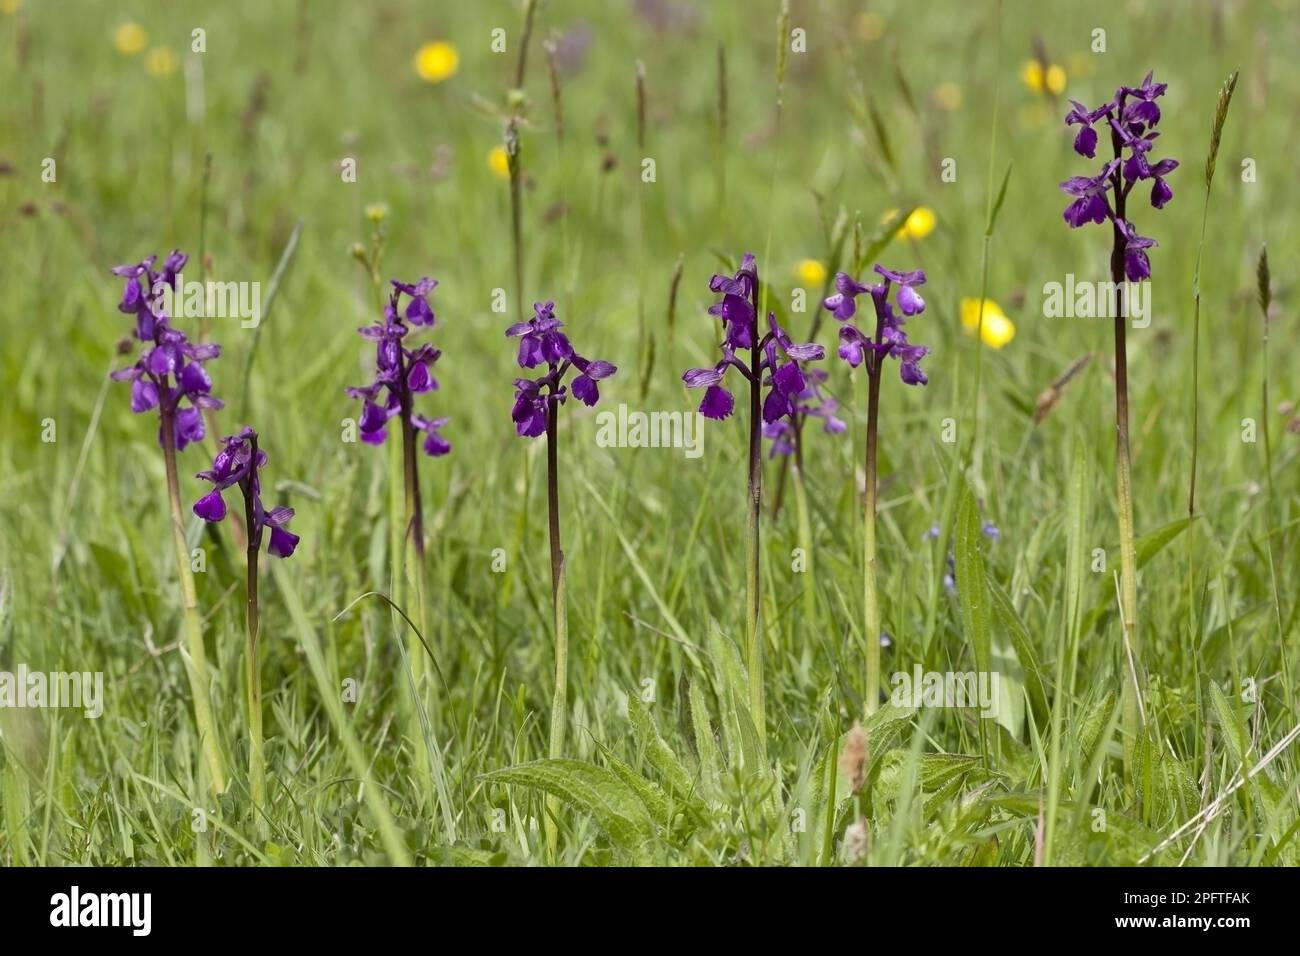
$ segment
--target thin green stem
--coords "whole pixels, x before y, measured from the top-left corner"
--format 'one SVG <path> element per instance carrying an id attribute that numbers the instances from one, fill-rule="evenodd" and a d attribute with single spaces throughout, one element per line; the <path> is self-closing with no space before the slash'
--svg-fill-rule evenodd
<path id="1" fill-rule="evenodd" d="M 563 756 L 567 721 L 567 677 L 568 643 L 566 598 L 564 582 L 564 556 L 561 543 L 558 478 L 558 400 L 548 402 L 547 439 L 547 477 L 549 541 L 551 560 L 555 669 L 550 724 L 548 756 L 553 760 Z M 546 831 L 549 851 L 554 860 L 558 836 L 554 822 L 560 804 L 553 797 L 547 800 Z"/>
<path id="2" fill-rule="evenodd" d="M 184 514 L 180 497 L 175 446 L 175 409 L 164 407 L 161 413 L 162 438 L 175 555 L 181 588 L 186 652 L 184 659 L 192 693 L 196 724 L 207 769 L 210 788 L 214 796 L 226 790 L 226 771 L 219 747 L 209 693 L 209 676 L 204 645 L 202 617 L 198 610 L 196 590 L 190 564 L 189 550 L 185 539 Z"/>
<path id="3" fill-rule="evenodd" d="M 1142 723 L 1138 699 L 1141 685 L 1142 649 L 1138 619 L 1135 541 L 1129 425 L 1129 400 L 1126 339 L 1127 323 L 1125 297 L 1117 294 L 1114 323 L 1116 428 L 1117 507 L 1119 512 L 1121 564 L 1120 600 L 1123 640 L 1120 657 L 1124 674 L 1123 714 L 1126 762 L 1130 762 Z M 1117 290 L 1125 288 L 1125 238 L 1117 222 L 1124 219 L 1127 194 L 1118 170 L 1114 174 L 1115 220 L 1112 224 L 1113 244 L 1110 264 L 1112 281 Z M 1120 157 L 1121 145 L 1118 133 L 1112 130 L 1112 142 L 1116 157 Z"/>
<path id="4" fill-rule="evenodd" d="M 405 498 L 406 532 L 404 536 L 404 563 L 407 591 L 407 602 L 414 610 L 420 633 L 429 633 L 424 589 L 425 556 L 422 509 L 416 443 L 416 430 L 411 422 L 412 396 L 408 388 L 404 388 L 401 400 L 403 475 Z M 417 635 L 408 633 L 407 658 L 411 672 L 412 694 L 410 724 L 417 774 L 431 808 L 434 800 L 431 760 L 425 742 L 421 717 L 427 685 L 425 658 Z M 404 358 L 399 357 L 399 381 L 407 382 L 407 370 Z"/>

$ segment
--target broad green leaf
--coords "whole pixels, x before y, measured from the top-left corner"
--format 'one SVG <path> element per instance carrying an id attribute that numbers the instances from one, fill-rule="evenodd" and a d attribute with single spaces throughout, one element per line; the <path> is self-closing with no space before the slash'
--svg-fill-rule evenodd
<path id="1" fill-rule="evenodd" d="M 487 782 L 514 785 L 540 790 L 590 814 L 615 846 L 623 850 L 640 863 L 647 860 L 654 829 L 650 814 L 636 792 L 611 770 L 581 761 L 569 759 L 543 759 L 490 772 L 480 778 Z"/>
<path id="2" fill-rule="evenodd" d="M 1216 683 L 1212 679 L 1208 684 L 1211 703 L 1223 733 L 1235 769 L 1244 765 L 1251 748 L 1250 734 L 1244 722 L 1232 704 Z"/>
<path id="3" fill-rule="evenodd" d="M 999 585 L 989 581 L 989 593 L 994 613 L 1011 641 L 1026 677 L 1025 685 L 1035 717 L 1044 720 L 1048 713 L 1048 706 L 1045 682 L 1027 631 L 1010 599 Z"/>
<path id="4" fill-rule="evenodd" d="M 635 693 L 628 696 L 628 714 L 632 725 L 634 738 L 652 767 L 661 775 L 671 792 L 682 798 L 692 797 L 698 791 L 689 772 L 674 752 L 659 734 L 649 710 Z"/>
<path id="5" fill-rule="evenodd" d="M 638 772 L 629 764 L 621 759 L 609 747 L 598 743 L 603 759 L 608 766 L 629 788 L 633 790 L 644 805 L 656 824 L 665 830 L 670 830 L 673 816 L 671 800 L 661 787 Z"/>
<path id="6" fill-rule="evenodd" d="M 968 484 L 963 481 L 955 529 L 954 559 L 963 633 L 972 650 L 977 670 L 988 674 L 991 667 L 991 637 L 989 600 L 981 541 L 982 533 L 977 504 Z"/>

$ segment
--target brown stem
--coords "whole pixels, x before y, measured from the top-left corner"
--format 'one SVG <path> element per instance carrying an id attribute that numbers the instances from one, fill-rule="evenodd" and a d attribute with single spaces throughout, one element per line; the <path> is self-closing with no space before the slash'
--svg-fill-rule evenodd
<path id="1" fill-rule="evenodd" d="M 877 348 L 871 350 L 866 360 L 868 379 L 868 417 L 864 467 L 865 475 L 863 523 L 863 577 L 865 661 L 865 681 L 864 710 L 869 715 L 878 708 L 880 677 L 880 619 L 876 575 L 875 525 L 876 521 L 877 491 L 878 414 L 882 352 Z M 877 321 L 873 343 L 878 347 L 883 343 L 884 313 L 877 307 Z"/>
<path id="2" fill-rule="evenodd" d="M 558 594 L 563 556 L 561 545 L 558 480 L 558 430 L 557 426 L 558 412 L 558 401 L 553 398 L 548 401 L 547 416 L 547 482 L 549 539 L 551 562 L 553 601 Z"/>
<path id="3" fill-rule="evenodd" d="M 762 376 L 760 368 L 762 359 L 759 335 L 759 280 L 755 272 L 751 294 L 753 317 L 751 332 L 750 426 L 749 443 L 747 537 L 748 552 L 747 583 L 748 610 L 746 632 L 746 664 L 749 674 L 752 716 L 759 733 L 760 742 L 765 739 L 765 703 L 764 699 L 761 621 L 760 554 L 762 437 L 761 428 L 762 417 L 761 400 Z"/>
<path id="4" fill-rule="evenodd" d="M 257 468 L 258 452 L 257 439 L 255 434 L 251 440 L 251 473 L 241 484 L 245 503 L 245 520 L 248 533 L 246 556 L 246 625 L 247 633 L 246 684 L 250 743 L 249 758 L 250 790 L 258 831 L 263 832 L 266 825 L 261 814 L 265 796 L 265 768 L 263 752 L 263 731 L 260 674 L 258 583 L 258 574 L 261 534 L 256 525 L 254 502 L 257 492 Z"/>

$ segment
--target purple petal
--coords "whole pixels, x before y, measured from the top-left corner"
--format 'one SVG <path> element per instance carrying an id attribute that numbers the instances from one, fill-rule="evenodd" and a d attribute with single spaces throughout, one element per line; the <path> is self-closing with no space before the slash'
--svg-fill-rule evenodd
<path id="1" fill-rule="evenodd" d="M 278 527 L 273 527 L 270 534 L 269 551 L 272 555 L 283 558 L 291 556 L 295 550 L 300 538 L 286 529 Z"/>
<path id="2" fill-rule="evenodd" d="M 925 303 L 922 297 L 909 286 L 902 286 L 898 294 L 898 303 L 904 315 L 910 316 L 922 313 L 925 307 Z"/>
<path id="3" fill-rule="evenodd" d="M 408 370 L 407 380 L 410 390 L 415 393 L 422 393 L 432 389 L 433 383 L 427 365 L 424 361 L 420 360 L 413 363 Z"/>
<path id="4" fill-rule="evenodd" d="M 219 522 L 226 516 L 226 507 L 220 491 L 215 489 L 195 502 L 192 511 L 206 522 Z"/>
<path id="5" fill-rule="evenodd" d="M 583 371 L 590 378 L 598 381 L 610 377 L 616 373 L 617 367 L 610 363 L 602 360 L 592 360 Z"/>
<path id="6" fill-rule="evenodd" d="M 1098 137 L 1096 131 L 1090 126 L 1085 125 L 1081 128 L 1074 141 L 1073 148 L 1079 155 L 1089 158 L 1095 158 L 1095 154 Z"/>
<path id="7" fill-rule="evenodd" d="M 803 361 L 816 361 L 824 358 L 824 348 L 819 344 L 813 343 L 788 345 L 785 349 L 786 354 L 791 358 Z"/>
<path id="8" fill-rule="evenodd" d="M 683 374 L 682 379 L 687 387 L 692 388 L 711 386 L 718 384 L 724 378 L 724 371 L 714 368 L 693 368 Z"/>
<path id="9" fill-rule="evenodd" d="M 593 406 L 599 401 L 599 392 L 597 383 L 586 374 L 583 374 L 574 379 L 572 386 L 573 395 L 588 406 Z"/>
<path id="10" fill-rule="evenodd" d="M 710 385 L 706 391 L 699 410 L 705 417 L 716 420 L 723 420 L 731 415 L 734 405 L 734 398 L 729 391 L 717 385 Z"/>
<path id="11" fill-rule="evenodd" d="M 446 454 L 451 451 L 451 444 L 435 431 L 429 431 L 423 444 L 423 448 L 426 453 L 434 457 L 438 457 Z"/>
<path id="12" fill-rule="evenodd" d="M 158 391 L 154 382 L 146 378 L 140 377 L 133 382 L 131 393 L 131 405 L 132 411 L 138 414 L 154 408 L 158 403 Z"/>

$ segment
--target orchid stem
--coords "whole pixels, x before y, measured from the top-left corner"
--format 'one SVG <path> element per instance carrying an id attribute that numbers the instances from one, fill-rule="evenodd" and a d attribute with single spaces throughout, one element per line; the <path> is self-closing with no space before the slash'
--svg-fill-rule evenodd
<path id="1" fill-rule="evenodd" d="M 1117 505 L 1119 513 L 1121 561 L 1121 610 L 1124 645 L 1132 651 L 1132 667 L 1124 666 L 1123 714 L 1126 762 L 1131 762 L 1141 724 L 1138 701 L 1142 654 L 1137 612 L 1136 561 L 1132 491 L 1132 472 L 1129 433 L 1129 404 L 1126 349 L 1126 309 L 1124 297 L 1116 295 L 1117 307 L 1114 322 L 1115 356 Z M 1112 254 L 1110 263 L 1112 279 L 1116 289 L 1122 289 L 1125 278 L 1125 238 L 1118 224 L 1125 216 L 1126 195 L 1117 179 Z M 1112 133 L 1116 157 L 1121 153 L 1118 133 Z M 1121 658 L 1128 653 L 1122 649 Z"/>
<path id="2" fill-rule="evenodd" d="M 757 333 L 759 310 L 759 282 L 756 275 L 751 292 L 755 328 L 752 337 L 750 389 L 750 432 L 749 436 L 748 507 L 746 527 L 746 551 L 747 563 L 746 588 L 748 612 L 746 622 L 746 665 L 749 681 L 751 714 L 761 744 L 765 744 L 766 734 L 762 636 L 761 632 L 760 543 L 762 442 L 761 426 L 762 422 L 761 397 L 762 376 L 759 370 L 762 360 L 760 341 Z"/>
<path id="3" fill-rule="evenodd" d="M 266 827 L 263 810 L 265 803 L 265 769 L 263 739 L 263 726 L 260 675 L 259 639 L 258 573 L 260 544 L 253 504 L 254 498 L 250 488 L 245 490 L 245 517 L 248 534 L 246 592 L 246 626 L 247 630 L 246 673 L 249 738 L 249 783 L 255 826 L 260 835 L 266 836 Z M 255 476 L 258 453 L 256 436 L 252 440 L 252 459 Z"/>
<path id="4" fill-rule="evenodd" d="M 567 669 L 568 647 L 566 598 L 564 579 L 564 556 L 561 545 L 558 478 L 558 432 L 557 423 L 558 401 L 553 400 L 549 403 L 547 425 L 547 481 L 549 542 L 550 546 L 554 624 L 555 676 L 551 711 L 548 755 L 551 760 L 563 756 L 567 721 Z M 548 797 L 545 823 L 548 848 L 553 861 L 556 855 L 558 836 L 555 820 L 559 809 L 559 801 L 553 797 Z"/>
<path id="5" fill-rule="evenodd" d="M 218 795 L 226 790 L 226 773 L 218 742 L 209 693 L 209 675 L 204 644 L 202 619 L 198 609 L 196 591 L 184 529 L 184 514 L 181 503 L 177 470 L 175 438 L 175 410 L 164 406 L 161 411 L 162 440 L 176 562 L 181 585 L 186 652 L 183 656 L 192 692 L 196 724 L 207 769 L 212 795 Z"/>
<path id="6" fill-rule="evenodd" d="M 880 637 L 881 629 L 876 576 L 876 526 L 878 413 L 881 372 L 880 359 L 882 352 L 873 350 L 867 361 L 868 387 L 868 415 L 865 460 L 864 518 L 863 536 L 865 672 L 864 711 L 869 717 L 878 708 L 880 681 Z M 883 316 L 878 310 L 875 343 L 879 346 L 882 341 L 884 326 Z"/>
<path id="7" fill-rule="evenodd" d="M 411 398 L 408 392 L 403 398 L 402 419 L 402 447 L 406 513 L 408 523 L 405 536 L 404 561 L 409 605 L 413 606 L 420 633 L 429 633 L 424 592 L 424 553 L 422 509 L 416 451 L 416 431 L 411 422 Z M 413 693 L 410 721 L 416 771 L 430 808 L 434 805 L 432 769 L 421 718 L 426 687 L 426 661 L 418 633 L 408 633 L 407 657 L 411 671 Z M 404 361 L 399 363 L 402 381 L 406 381 L 407 372 Z"/>

